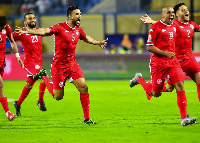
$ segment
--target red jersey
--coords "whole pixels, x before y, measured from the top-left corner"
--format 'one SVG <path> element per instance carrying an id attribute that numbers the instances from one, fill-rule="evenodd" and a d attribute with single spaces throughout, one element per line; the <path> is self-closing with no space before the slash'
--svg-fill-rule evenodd
<path id="1" fill-rule="evenodd" d="M 193 56 L 192 53 L 192 38 L 195 31 L 199 31 L 198 30 L 200 27 L 200 26 L 192 21 L 190 21 L 186 24 L 187 23 L 183 23 L 177 20 L 175 20 L 174 23 L 177 24 L 177 30 L 176 47 L 176 55 L 179 60 L 183 60 L 191 58 Z"/>
<path id="2" fill-rule="evenodd" d="M 55 37 L 55 50 L 54 57 L 52 63 L 53 65 L 57 65 L 60 67 L 66 67 L 66 64 L 68 64 L 74 61 L 76 61 L 75 56 L 75 52 L 77 43 L 79 39 L 83 40 L 86 36 L 86 35 L 82 29 L 80 28 L 82 27 L 77 26 L 74 28 L 70 27 L 66 22 L 63 23 L 59 23 L 50 28 L 50 32 L 51 36 L 53 33 Z"/>
<path id="3" fill-rule="evenodd" d="M 12 32 L 11 28 L 7 23 L 5 28 L 5 30 L 4 28 L 1 32 L 0 30 L 0 66 L 2 66 L 3 62 L 5 65 L 5 60 L 6 46 L 6 36 L 10 38 L 12 34 Z"/>
<path id="4" fill-rule="evenodd" d="M 25 67 L 31 66 L 38 65 L 42 67 L 42 36 L 27 34 L 21 34 L 14 32 L 13 33 L 13 38 L 16 40 L 20 40 L 23 46 L 24 54 L 25 55 L 24 59 L 24 63 Z"/>
<path id="5" fill-rule="evenodd" d="M 152 45 L 162 50 L 170 52 L 174 52 L 175 54 L 175 48 L 176 32 L 176 24 L 168 25 L 164 23 L 161 20 L 152 25 L 149 31 L 148 40 L 146 45 Z M 151 58 L 151 63 L 158 63 L 156 64 L 162 63 L 173 60 L 174 58 L 171 59 L 167 57 L 162 55 L 156 54 L 153 53 L 152 57 Z"/>

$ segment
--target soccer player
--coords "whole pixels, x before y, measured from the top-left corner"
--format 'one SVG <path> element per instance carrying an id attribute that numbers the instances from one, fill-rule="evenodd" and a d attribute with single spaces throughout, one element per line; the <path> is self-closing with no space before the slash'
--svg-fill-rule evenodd
<path id="1" fill-rule="evenodd" d="M 18 32 L 14 32 L 13 34 L 13 38 L 16 40 L 20 40 L 23 46 L 25 58 L 24 59 L 24 68 L 27 72 L 27 77 L 26 84 L 24 87 L 18 100 L 14 102 L 14 105 L 16 109 L 16 114 L 17 116 L 21 116 L 21 112 L 20 111 L 21 105 L 25 99 L 27 97 L 33 86 L 36 81 L 37 80 L 33 80 L 33 76 L 37 73 L 42 69 L 42 36 L 35 35 L 29 34 L 19 34 Z M 44 95 L 46 87 L 46 85 L 43 80 L 42 82 L 41 80 L 39 87 L 39 99 L 37 103 L 37 105 L 41 111 L 46 111 L 46 109 L 44 101 Z M 34 14 L 32 13 L 26 13 L 24 17 L 24 26 L 28 28 L 29 29 L 35 29 L 36 27 L 36 18 Z"/>
<path id="2" fill-rule="evenodd" d="M 6 47 L 6 37 L 8 38 L 11 44 L 11 46 L 16 56 L 17 61 L 20 62 L 21 67 L 23 67 L 23 63 L 19 55 L 17 46 L 14 40 L 12 35 L 12 31 L 10 27 L 7 23 L 6 17 L 4 16 L 0 16 L 0 101 L 3 108 L 5 112 L 7 117 L 8 117 L 8 120 L 12 121 L 16 116 L 16 115 L 11 113 L 8 106 L 7 97 L 5 95 L 4 91 L 4 87 L 3 78 L 4 68 L 6 65 L 5 59 Z"/>
<path id="3" fill-rule="evenodd" d="M 199 32 L 200 30 L 200 25 L 197 24 L 192 21 L 189 21 L 189 11 L 185 4 L 184 3 L 180 3 L 176 5 L 175 4 L 174 9 L 175 13 L 178 19 L 173 22 L 178 25 L 178 27 L 176 31 L 177 35 L 176 45 L 176 49 L 175 53 L 180 63 L 182 69 L 196 84 L 197 88 L 197 92 L 199 101 L 200 101 L 200 67 L 192 53 L 192 39 L 194 32 Z M 164 86 L 163 91 L 166 92 L 170 92 L 174 89 L 174 85 L 168 80 L 166 85 Z M 144 18 L 142 15 L 141 20 L 145 23 L 150 23 L 154 24 L 155 22 L 146 14 Z"/>
<path id="4" fill-rule="evenodd" d="M 54 57 L 52 63 L 51 72 L 53 84 L 51 82 L 48 77 L 44 76 L 46 71 L 42 70 L 36 77 L 42 77 L 46 84 L 49 91 L 56 100 L 61 100 L 64 95 L 64 88 L 66 80 L 69 79 L 69 82 L 73 83 L 77 89 L 80 93 L 80 100 L 82 105 L 84 116 L 84 124 L 96 124 L 89 118 L 89 110 L 90 102 L 89 97 L 88 88 L 86 84 L 84 75 L 80 67 L 75 58 L 75 51 L 77 43 L 79 39 L 91 44 L 98 45 L 103 49 L 104 49 L 108 39 L 102 41 L 98 41 L 85 34 L 80 25 L 81 17 L 81 13 L 78 7 L 70 6 L 67 11 L 67 17 L 68 17 L 67 21 L 63 23 L 59 23 L 55 25 L 51 28 L 45 29 L 44 28 L 36 29 L 19 28 L 20 33 L 24 34 L 28 33 L 42 35 L 50 35 L 54 34 L 55 38 L 55 50 Z"/>
<path id="5" fill-rule="evenodd" d="M 154 54 L 151 56 L 150 64 L 152 83 L 148 83 L 143 79 L 141 74 L 137 73 L 135 77 L 130 84 L 131 88 L 132 87 L 137 84 L 141 84 L 144 89 L 149 96 L 152 96 L 157 97 L 161 96 L 165 79 L 165 78 L 169 78 L 174 86 L 175 86 L 177 93 L 177 103 L 180 111 L 181 119 L 181 125 L 183 126 L 187 126 L 188 124 L 192 124 L 196 122 L 196 118 L 190 118 L 187 116 L 187 112 L 186 108 L 187 104 L 187 101 L 184 89 L 184 75 L 178 60 L 176 56 L 175 55 L 175 42 L 177 35 L 176 31 L 178 27 L 176 24 L 173 24 L 174 14 L 174 9 L 171 7 L 167 6 L 163 8 L 162 9 L 162 14 L 161 12 L 162 19 L 151 26 L 148 37 L 147 46 L 147 50 Z"/>

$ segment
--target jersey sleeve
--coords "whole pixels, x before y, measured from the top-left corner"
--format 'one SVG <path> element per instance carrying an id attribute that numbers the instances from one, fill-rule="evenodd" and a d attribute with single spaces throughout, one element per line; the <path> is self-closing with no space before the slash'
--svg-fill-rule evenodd
<path id="1" fill-rule="evenodd" d="M 58 24 L 54 25 L 54 26 L 49 28 L 50 30 L 50 35 L 54 35 L 53 34 L 57 35 L 59 32 L 59 24 Z"/>
<path id="2" fill-rule="evenodd" d="M 79 29 L 80 35 L 79 39 L 82 40 L 86 37 L 86 35 L 82 29 L 82 28 Z"/>
<path id="3" fill-rule="evenodd" d="M 152 25 L 149 31 L 147 43 L 146 45 L 153 45 L 151 46 L 155 45 L 156 37 L 156 32 L 157 34 L 155 27 L 155 25 Z"/>
<path id="4" fill-rule="evenodd" d="M 7 37 L 10 38 L 12 35 L 12 29 L 11 28 L 7 23 L 5 29 L 7 33 Z"/>
<path id="5" fill-rule="evenodd" d="M 16 40 L 20 40 L 20 37 L 18 33 L 16 33 L 16 31 L 12 33 L 12 35 L 15 41 Z"/>
<path id="6" fill-rule="evenodd" d="M 200 25 L 199 25 L 194 22 L 193 21 L 194 29 L 195 32 L 199 30 L 198 29 L 200 28 Z"/>

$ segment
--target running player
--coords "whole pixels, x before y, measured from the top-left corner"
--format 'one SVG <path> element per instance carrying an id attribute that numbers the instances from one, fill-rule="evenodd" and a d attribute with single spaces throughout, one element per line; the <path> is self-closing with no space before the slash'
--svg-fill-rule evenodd
<path id="1" fill-rule="evenodd" d="M 162 9 L 162 14 L 161 12 L 162 19 L 151 26 L 148 37 L 147 46 L 147 50 L 153 53 L 153 54 L 150 61 L 150 67 L 151 71 L 152 83 L 149 83 L 145 81 L 140 73 L 137 73 L 134 79 L 130 82 L 130 86 L 132 87 L 137 84 L 141 84 L 148 95 L 151 96 L 157 97 L 161 96 L 165 79 L 166 78 L 170 79 L 172 83 L 175 87 L 177 92 L 177 103 L 180 111 L 181 119 L 181 125 L 183 126 L 187 126 L 188 124 L 192 124 L 196 122 L 196 118 L 190 118 L 187 116 L 187 112 L 186 108 L 187 104 L 187 101 L 184 89 L 184 75 L 178 60 L 176 56 L 175 55 L 175 42 L 177 35 L 176 31 L 178 27 L 176 24 L 173 24 L 174 15 L 174 11 L 172 7 L 167 6 L 163 8 Z"/>
<path id="2" fill-rule="evenodd" d="M 4 67 L 6 66 L 5 58 L 6 48 L 6 38 L 7 36 L 11 44 L 11 46 L 16 56 L 18 62 L 20 62 L 22 68 L 23 66 L 22 60 L 21 60 L 19 55 L 17 46 L 14 40 L 12 35 L 12 31 L 10 27 L 7 23 L 6 17 L 4 16 L 0 16 L 0 101 L 3 108 L 6 114 L 6 115 L 10 121 L 14 119 L 16 116 L 16 115 L 11 113 L 8 106 L 7 97 L 5 95 L 4 90 L 4 86 L 3 79 L 2 79 L 4 71 Z"/>
<path id="3" fill-rule="evenodd" d="M 98 41 L 85 34 L 80 25 L 81 17 L 81 13 L 79 8 L 74 6 L 70 6 L 67 11 L 67 17 L 68 17 L 67 21 L 63 23 L 59 23 L 55 25 L 51 28 L 46 29 L 42 28 L 38 29 L 29 29 L 25 28 L 19 29 L 20 33 L 24 34 L 28 33 L 42 35 L 50 35 L 54 34 L 55 38 L 55 50 L 54 57 L 52 63 L 51 72 L 53 85 L 49 78 L 45 76 L 45 72 L 43 69 L 38 75 L 35 79 L 36 79 L 42 76 L 42 78 L 45 82 L 49 91 L 56 100 L 61 100 L 64 95 L 64 87 L 67 79 L 74 84 L 77 89 L 80 93 L 80 100 L 82 105 L 84 116 L 84 124 L 97 124 L 91 120 L 89 114 L 89 110 L 90 102 L 89 97 L 88 88 L 86 84 L 84 75 L 80 67 L 75 58 L 75 51 L 77 43 L 79 39 L 91 44 L 98 45 L 103 49 L 104 49 L 108 39 L 102 41 Z"/>
<path id="4" fill-rule="evenodd" d="M 16 109 L 16 114 L 17 116 L 21 116 L 21 112 L 20 111 L 21 105 L 25 99 L 27 97 L 33 86 L 36 81 L 37 80 L 33 80 L 33 76 L 39 72 L 42 68 L 42 36 L 35 35 L 29 34 L 19 34 L 18 32 L 14 32 L 13 34 L 13 38 L 16 40 L 20 40 L 23 46 L 25 58 L 24 59 L 24 68 L 27 72 L 27 77 L 26 84 L 24 87 L 18 100 L 14 102 L 14 105 Z M 39 87 L 39 98 L 37 104 L 37 105 L 41 111 L 46 111 L 46 109 L 44 101 L 44 92 L 45 94 L 46 85 L 43 80 L 42 82 L 41 80 Z M 27 13 L 24 17 L 24 26 L 28 28 L 29 29 L 35 29 L 36 27 L 36 18 L 34 14 L 32 13 Z"/>
<path id="5" fill-rule="evenodd" d="M 175 13 L 178 19 L 173 22 L 178 25 L 177 32 L 177 39 L 175 43 L 176 45 L 176 49 L 175 53 L 180 63 L 182 69 L 196 84 L 197 88 L 197 92 L 199 101 L 200 101 L 200 67 L 192 53 L 192 39 L 194 32 L 199 32 L 200 30 L 200 25 L 197 24 L 192 21 L 189 21 L 189 11 L 185 4 L 186 3 L 180 3 L 176 5 L 175 4 L 174 9 Z M 168 80 L 166 85 L 164 86 L 163 91 L 165 92 L 169 92 L 173 91 L 174 87 L 174 85 Z M 153 24 L 157 21 L 154 21 L 146 14 L 144 18 L 142 15 L 141 20 L 145 23 L 149 23 Z"/>

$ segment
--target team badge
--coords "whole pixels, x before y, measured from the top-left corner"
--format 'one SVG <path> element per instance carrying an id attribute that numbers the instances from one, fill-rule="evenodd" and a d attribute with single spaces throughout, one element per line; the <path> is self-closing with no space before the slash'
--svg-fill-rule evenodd
<path id="1" fill-rule="evenodd" d="M 64 82 L 59 82 L 59 86 L 62 88 L 64 84 L 62 83 Z"/>
<path id="2" fill-rule="evenodd" d="M 2 31 L 3 36 L 5 33 L 6 35 L 6 30 L 4 28 Z"/>
<path id="3" fill-rule="evenodd" d="M 176 32 L 176 28 L 174 26 L 173 28 L 174 32 Z"/>
<path id="4" fill-rule="evenodd" d="M 194 28 L 194 27 L 191 23 L 190 26 L 193 30 Z"/>
<path id="5" fill-rule="evenodd" d="M 79 31 L 77 29 L 76 31 L 76 35 L 79 35 Z"/>
<path id="6" fill-rule="evenodd" d="M 157 84 L 161 84 L 162 82 L 162 80 L 161 79 L 157 79 Z"/>
<path id="7" fill-rule="evenodd" d="M 40 66 L 39 65 L 35 65 L 35 69 L 40 69 Z"/>

